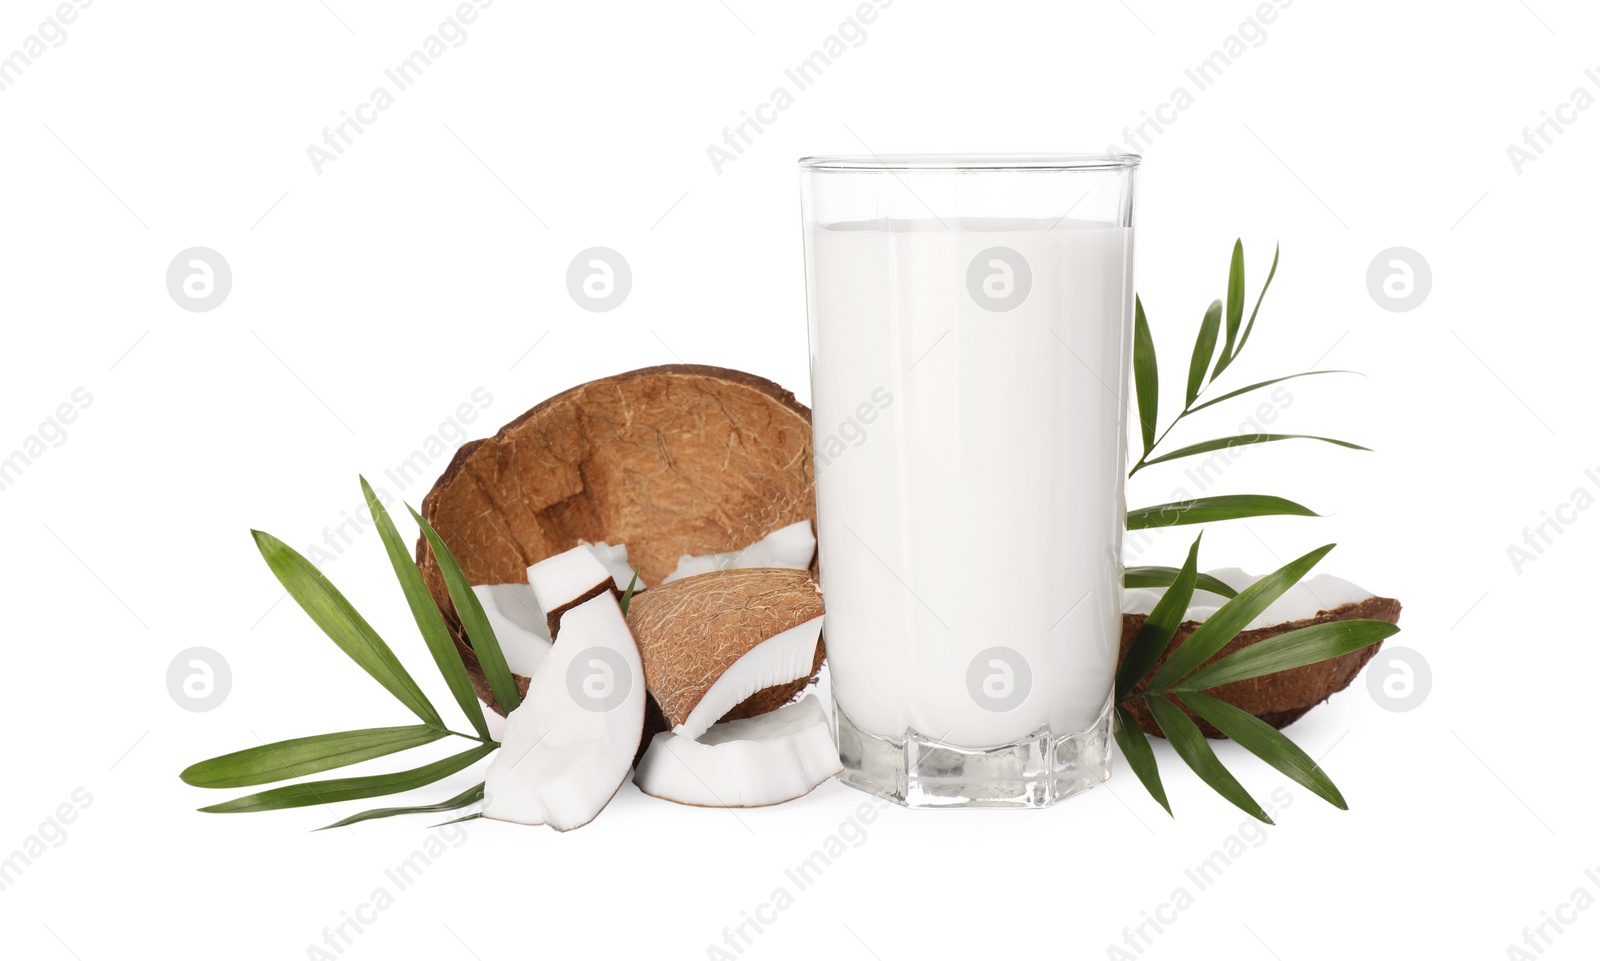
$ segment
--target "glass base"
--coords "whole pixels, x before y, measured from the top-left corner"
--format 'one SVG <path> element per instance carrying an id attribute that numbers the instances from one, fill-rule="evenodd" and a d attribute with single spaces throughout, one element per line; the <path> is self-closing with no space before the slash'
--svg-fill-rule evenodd
<path id="1" fill-rule="evenodd" d="M 949 745 L 910 730 L 899 740 L 864 733 L 836 706 L 837 740 L 844 772 L 838 778 L 852 787 L 911 808 L 1043 808 L 1099 785 L 1109 778 L 1113 713 L 1110 698 L 1100 715 L 1085 731 L 1057 735 L 1045 727 L 1014 743 L 990 749 L 975 750 Z"/>

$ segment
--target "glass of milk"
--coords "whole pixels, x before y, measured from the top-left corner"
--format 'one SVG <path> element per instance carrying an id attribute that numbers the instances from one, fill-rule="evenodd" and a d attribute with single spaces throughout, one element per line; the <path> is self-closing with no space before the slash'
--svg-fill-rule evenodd
<path id="1" fill-rule="evenodd" d="M 824 628 L 844 782 L 911 807 L 1042 807 L 1094 786 L 1108 778 L 1112 688 L 1121 628 L 1120 558 L 1132 319 L 1133 179 L 1139 157 L 1128 155 L 990 156 L 809 157 L 801 161 L 820 567 L 826 615 Z"/>

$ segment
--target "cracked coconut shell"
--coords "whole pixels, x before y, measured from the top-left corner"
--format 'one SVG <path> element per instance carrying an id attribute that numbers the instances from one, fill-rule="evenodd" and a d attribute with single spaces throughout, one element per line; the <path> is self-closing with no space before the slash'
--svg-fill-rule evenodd
<path id="1" fill-rule="evenodd" d="M 1247 711 L 1276 728 L 1288 726 L 1335 693 L 1345 689 L 1380 648 L 1379 643 L 1318 663 L 1213 688 L 1205 692 Z M 1206 665 L 1262 640 L 1316 624 L 1340 620 L 1371 619 L 1397 624 L 1401 609 L 1400 601 L 1388 598 L 1371 597 L 1318 612 L 1313 617 L 1242 632 L 1206 661 Z M 1145 614 L 1124 614 L 1119 663 L 1145 621 Z M 1145 734 L 1163 736 L 1142 701 L 1130 701 L 1126 705 Z M 1158 667 L 1200 624 L 1192 620 L 1181 624 L 1173 640 L 1157 662 Z M 1223 738 L 1218 730 L 1178 702 L 1172 701 L 1194 719 L 1207 738 Z"/>
<path id="2" fill-rule="evenodd" d="M 789 524 L 814 520 L 810 411 L 787 390 L 752 374 L 699 365 L 670 365 L 636 370 L 583 384 L 544 401 L 487 438 L 463 445 L 423 501 L 422 511 L 459 562 L 470 584 L 521 583 L 532 564 L 586 542 L 624 543 L 645 584 L 658 584 L 675 569 L 681 556 L 736 552 Z M 463 633 L 436 563 L 423 538 L 416 552 L 427 586 L 451 627 L 480 698 L 500 712 Z M 743 704 L 728 717 L 749 716 Z M 528 679 L 517 677 L 519 689 L 526 692 Z M 799 686 L 776 703 L 788 702 Z"/>

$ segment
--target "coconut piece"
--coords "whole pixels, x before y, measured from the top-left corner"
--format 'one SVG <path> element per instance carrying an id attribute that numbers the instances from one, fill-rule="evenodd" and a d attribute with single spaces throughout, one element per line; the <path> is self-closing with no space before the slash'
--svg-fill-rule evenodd
<path id="1" fill-rule="evenodd" d="M 620 591 L 626 591 L 634 576 L 634 569 L 629 563 L 626 544 L 609 545 L 603 542 L 596 544 L 585 544 L 600 562 L 611 573 L 616 589 Z M 645 589 L 646 585 L 641 578 L 635 586 L 636 593 Z"/>
<path id="2" fill-rule="evenodd" d="M 699 556 L 683 555 L 673 573 L 667 576 L 662 583 L 669 583 L 686 577 L 721 569 L 763 567 L 770 568 L 809 569 L 815 554 L 816 542 L 810 521 L 801 521 L 780 529 L 738 551 Z"/>
<path id="3" fill-rule="evenodd" d="M 786 704 L 808 684 L 820 667 L 824 649 L 817 639 L 823 610 L 821 591 L 804 570 L 752 568 L 714 571 L 658 586 L 632 600 L 627 620 L 638 641 L 647 684 L 670 727 L 700 733 L 720 717 L 730 720 L 766 713 Z M 734 671 L 739 660 L 768 640 L 779 641 L 765 648 L 760 656 Z M 699 707 L 715 687 L 718 692 L 710 705 Z"/>
<path id="4" fill-rule="evenodd" d="M 613 590 L 614 580 L 612 574 L 588 546 L 582 545 L 535 563 L 527 569 L 527 578 L 540 609 L 545 612 L 550 637 L 556 637 L 558 622 L 565 611 L 603 593 Z"/>
<path id="5" fill-rule="evenodd" d="M 463 444 L 423 501 L 421 510 L 460 563 L 470 583 L 497 584 L 524 581 L 528 566 L 584 542 L 627 545 L 628 556 L 647 584 L 658 585 L 685 553 L 694 556 L 739 550 L 770 532 L 814 517 L 812 437 L 809 410 L 779 385 L 747 373 L 697 365 L 672 365 L 637 370 L 587 383 L 550 398 L 504 426 L 493 437 Z M 427 540 L 418 538 L 417 559 L 431 594 L 446 616 L 478 695 L 492 708 L 500 711 L 464 634 Z"/>
<path id="6" fill-rule="evenodd" d="M 561 832 L 589 823 L 615 794 L 628 773 L 639 744 L 646 699 L 639 653 L 613 592 L 609 591 L 568 608 L 561 616 L 560 629 L 551 650 L 530 681 L 528 696 L 507 719 L 500 749 L 486 772 L 484 817 L 527 824 L 546 824 Z"/>
<path id="7" fill-rule="evenodd" d="M 1397 623 L 1402 607 L 1397 599 L 1378 597 L 1348 581 L 1329 575 L 1316 575 L 1293 586 L 1208 661 L 1207 665 L 1260 641 L 1309 626 L 1338 620 L 1373 619 Z M 1253 714 L 1276 728 L 1283 728 L 1348 686 L 1382 645 L 1376 644 L 1318 663 L 1217 687 L 1206 692 Z M 1125 656 L 1160 591 L 1149 589 L 1125 590 L 1120 657 Z M 1198 592 L 1171 644 L 1158 661 L 1158 665 L 1228 599 Z M 1239 591 L 1260 579 L 1235 568 L 1208 572 Z M 1146 734 L 1162 735 L 1141 700 L 1126 705 Z M 1208 738 L 1223 738 L 1213 726 L 1184 708 Z"/>
<path id="8" fill-rule="evenodd" d="M 809 694 L 797 702 L 756 717 L 716 724 L 696 739 L 668 731 L 654 737 L 634 773 L 634 783 L 647 794 L 682 804 L 710 807 L 753 807 L 775 804 L 801 797 L 843 770 L 821 699 Z"/>
<path id="9" fill-rule="evenodd" d="M 673 732 L 687 738 L 697 738 L 736 706 L 758 691 L 804 679 L 809 676 L 820 638 L 823 618 L 819 616 L 798 626 L 782 632 L 760 643 L 738 659 L 716 679 L 683 721 L 674 727 Z"/>
<path id="10" fill-rule="evenodd" d="M 475 585 L 471 588 L 479 600 L 498 641 L 509 669 L 518 675 L 531 676 L 550 649 L 551 642 L 547 620 L 530 584 L 498 584 L 494 585 Z"/>

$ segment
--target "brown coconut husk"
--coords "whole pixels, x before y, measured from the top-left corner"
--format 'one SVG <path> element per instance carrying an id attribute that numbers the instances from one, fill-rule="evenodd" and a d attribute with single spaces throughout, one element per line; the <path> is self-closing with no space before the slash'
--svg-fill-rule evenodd
<path id="1" fill-rule="evenodd" d="M 1332 695 L 1346 688 L 1381 646 L 1381 642 L 1319 663 L 1221 686 L 1205 692 L 1247 711 L 1279 730 L 1292 723 Z M 1337 620 L 1368 619 L 1397 623 L 1402 608 L 1399 600 L 1375 597 L 1318 612 L 1314 617 L 1242 632 L 1205 663 L 1209 664 L 1252 644 L 1301 628 Z M 1147 618 L 1142 614 L 1124 614 L 1119 663 Z M 1130 701 L 1126 705 L 1145 734 L 1163 736 L 1142 701 Z M 1158 667 L 1200 624 L 1188 620 L 1181 625 L 1170 645 L 1157 662 Z M 1170 701 L 1194 719 L 1206 737 L 1216 739 L 1224 738 L 1218 730 L 1177 701 Z M 1134 691 L 1144 690 L 1141 683 Z"/>
<path id="2" fill-rule="evenodd" d="M 593 381 L 552 397 L 510 422 L 492 437 L 463 445 L 423 501 L 421 512 L 440 535 L 472 584 L 524 582 L 527 566 L 586 542 L 624 543 L 645 584 L 657 584 L 675 569 L 680 556 L 737 551 L 781 527 L 814 517 L 810 411 L 777 383 L 746 373 L 699 365 L 668 365 L 637 370 Z M 418 538 L 417 559 L 434 600 L 444 612 L 480 698 L 501 714 L 461 627 L 426 539 Z M 528 679 L 518 676 L 519 691 L 526 693 Z"/>

